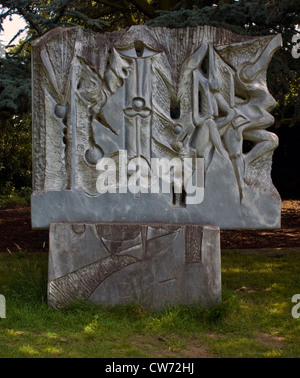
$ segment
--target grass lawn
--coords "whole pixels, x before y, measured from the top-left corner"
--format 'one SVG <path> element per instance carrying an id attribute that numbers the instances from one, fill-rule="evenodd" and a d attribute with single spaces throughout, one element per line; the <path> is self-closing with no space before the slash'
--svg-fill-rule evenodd
<path id="1" fill-rule="evenodd" d="M 183 307 L 167 308 L 159 313 L 146 310 L 137 305 L 107 308 L 81 303 L 74 304 L 71 308 L 59 311 L 49 308 L 46 304 L 47 253 L 32 253 L 0 254 L 0 293 L 6 296 L 6 318 L 0 320 L 0 357 L 82 357 L 118 358 L 123 357 L 261 357 L 300 357 L 300 318 L 293 318 L 291 311 L 295 304 L 291 301 L 294 294 L 300 294 L 300 248 L 287 249 L 257 250 L 222 250 L 222 263 L 223 302 L 220 306 L 207 310 L 197 307 Z"/>

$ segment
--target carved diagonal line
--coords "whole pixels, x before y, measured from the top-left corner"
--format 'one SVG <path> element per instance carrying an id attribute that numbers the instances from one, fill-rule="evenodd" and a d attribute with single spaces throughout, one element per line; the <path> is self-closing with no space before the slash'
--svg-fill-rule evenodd
<path id="1" fill-rule="evenodd" d="M 87 300 L 97 287 L 102 282 L 108 277 L 123 268 L 139 261 L 139 260 L 132 256 L 124 256 L 112 255 L 103 259 L 57 279 L 53 281 L 49 284 L 49 303 L 56 308 L 60 308 L 71 301 L 80 299 Z"/>

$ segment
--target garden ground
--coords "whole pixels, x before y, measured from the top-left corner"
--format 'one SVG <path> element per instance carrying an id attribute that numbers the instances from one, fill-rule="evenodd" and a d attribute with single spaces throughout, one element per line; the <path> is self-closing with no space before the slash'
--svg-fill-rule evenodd
<path id="1" fill-rule="evenodd" d="M 0 319 L 0 357 L 82 357 L 98 357 L 102 358 L 135 357 L 153 358 L 158 357 L 189 357 L 200 358 L 223 357 L 283 357 L 300 357 L 300 318 L 292 317 L 293 296 L 300 293 L 300 201 L 283 201 L 282 212 L 282 228 L 277 230 L 248 230 L 222 231 L 222 270 L 223 300 L 221 305 L 208 309 L 192 306 L 167 308 L 159 313 L 133 305 L 106 308 L 77 302 L 72 307 L 59 311 L 49 308 L 46 304 L 48 246 L 46 241 L 47 231 L 31 231 L 30 218 L 30 208 L 26 206 L 7 207 L 0 210 L 0 276 L 0 293 L 6 297 L 6 319 Z"/>
<path id="2" fill-rule="evenodd" d="M 223 249 L 266 248 L 277 248 L 300 247 L 300 200 L 286 200 L 282 202 L 282 224 L 280 229 L 270 230 L 221 230 L 221 246 Z M 7 252 L 8 248 L 11 252 L 18 251 L 20 248 L 29 252 L 48 251 L 48 246 L 47 244 L 48 234 L 47 230 L 32 230 L 31 226 L 30 209 L 29 205 L 17 205 L 13 206 L 0 207 L 0 252 Z"/>

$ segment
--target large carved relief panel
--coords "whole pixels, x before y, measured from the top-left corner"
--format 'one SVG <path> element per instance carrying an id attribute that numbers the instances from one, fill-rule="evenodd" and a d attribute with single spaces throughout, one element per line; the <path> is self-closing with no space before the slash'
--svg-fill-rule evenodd
<path id="1" fill-rule="evenodd" d="M 237 226 L 248 210 L 251 226 L 255 223 L 254 219 L 259 195 L 264 202 L 266 197 L 270 199 L 265 212 L 272 208 L 267 221 L 259 214 L 256 219 L 259 227 L 280 225 L 280 198 L 272 183 L 270 173 L 273 152 L 278 143 L 277 137 L 266 129 L 275 121 L 270 113 L 275 105 L 275 101 L 268 91 L 266 80 L 267 67 L 274 53 L 281 45 L 280 35 L 256 38 L 237 36 L 227 31 L 210 27 L 200 27 L 192 29 L 175 29 L 136 27 L 111 33 L 92 35 L 77 28 L 57 29 L 38 40 L 33 47 L 33 88 L 34 194 L 33 199 L 38 203 L 47 192 L 61 192 L 72 202 L 71 196 L 87 196 L 87 203 L 92 196 L 101 213 L 101 201 L 131 203 L 132 198 L 138 198 L 148 204 L 157 202 L 157 207 L 169 206 L 170 220 L 176 222 L 180 219 L 190 222 L 210 221 L 219 224 L 225 223 L 226 215 L 220 215 L 221 222 L 216 218 L 215 211 L 211 211 L 211 216 L 201 215 L 214 207 L 214 201 L 221 201 L 224 208 L 236 207 L 235 220 L 228 224 Z M 180 194 L 136 196 L 128 193 L 119 200 L 99 193 L 97 186 L 98 171 L 97 162 L 104 157 L 113 159 L 120 170 L 120 151 L 126 151 L 127 164 L 138 159 L 142 174 L 152 176 L 152 158 L 178 159 L 183 165 L 184 159 L 203 158 L 204 199 L 196 206 L 189 205 L 184 194 L 184 186 Z M 101 219 L 88 216 L 90 201 L 85 216 L 88 221 Z M 245 140 L 252 145 L 246 153 L 243 147 Z M 148 221 L 162 220 L 159 212 Z M 140 219 L 148 219 L 141 211 Z M 275 215 L 276 220 L 271 225 L 270 219 Z M 123 191 L 117 191 L 116 195 L 122 196 Z M 128 170 L 126 174 L 128 179 L 132 173 Z M 128 220 L 133 220 L 129 210 Z"/>

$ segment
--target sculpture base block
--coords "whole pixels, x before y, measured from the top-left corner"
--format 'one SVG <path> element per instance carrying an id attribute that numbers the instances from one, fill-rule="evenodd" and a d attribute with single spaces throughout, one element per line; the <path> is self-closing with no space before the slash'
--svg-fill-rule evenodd
<path id="1" fill-rule="evenodd" d="M 49 270 L 48 283 L 48 304 L 54 308 L 61 308 L 65 307 L 75 300 L 85 300 L 109 306 L 130 303 L 137 303 L 152 309 L 161 309 L 166 305 L 187 305 L 196 304 L 207 307 L 221 303 L 220 230 L 218 226 L 186 224 L 142 224 L 128 223 L 124 224 L 112 223 L 52 223 L 50 227 Z"/>

